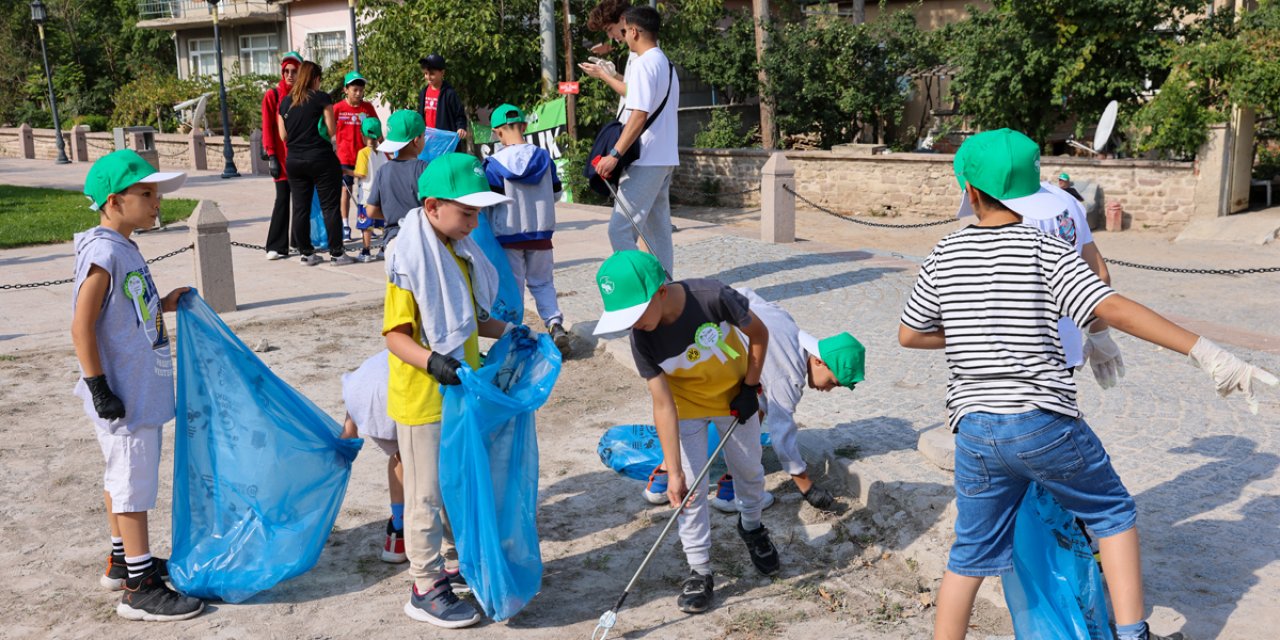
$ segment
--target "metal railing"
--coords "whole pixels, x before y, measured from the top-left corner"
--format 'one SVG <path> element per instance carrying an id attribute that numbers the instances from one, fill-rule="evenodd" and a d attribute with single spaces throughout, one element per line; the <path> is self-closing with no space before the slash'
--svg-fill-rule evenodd
<path id="1" fill-rule="evenodd" d="M 143 20 L 173 18 L 208 18 L 210 14 L 210 4 L 204 0 L 137 0 L 139 18 Z M 278 6 L 265 0 L 221 0 L 217 6 L 219 16 L 226 17 L 247 15 L 251 13 L 278 12 Z"/>

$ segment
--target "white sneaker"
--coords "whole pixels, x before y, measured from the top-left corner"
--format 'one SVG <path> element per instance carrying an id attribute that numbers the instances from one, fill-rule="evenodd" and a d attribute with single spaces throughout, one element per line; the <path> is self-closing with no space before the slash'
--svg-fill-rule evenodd
<path id="1" fill-rule="evenodd" d="M 266 259 L 269 261 L 279 260 L 288 257 L 273 250 L 266 252 Z"/>
<path id="2" fill-rule="evenodd" d="M 739 510 L 736 501 L 727 501 L 712 494 L 708 499 L 708 504 L 719 511 L 726 513 L 737 513 Z M 761 510 L 765 510 L 772 506 L 775 502 L 775 496 L 770 492 L 764 491 L 761 506 Z"/>

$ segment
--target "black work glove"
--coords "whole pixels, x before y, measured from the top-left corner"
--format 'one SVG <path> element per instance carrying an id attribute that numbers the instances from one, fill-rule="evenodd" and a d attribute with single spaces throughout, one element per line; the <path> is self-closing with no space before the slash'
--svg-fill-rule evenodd
<path id="1" fill-rule="evenodd" d="M 457 372 L 461 365 L 458 360 L 450 356 L 433 351 L 428 359 L 427 368 L 428 373 L 437 380 L 440 385 L 457 385 L 461 382 Z"/>
<path id="2" fill-rule="evenodd" d="M 110 388 L 105 375 L 100 375 L 92 377 L 83 378 L 91 394 L 94 407 L 99 417 L 104 420 L 114 420 L 124 418 L 125 414 L 125 408 L 123 402 Z"/>
<path id="3" fill-rule="evenodd" d="M 270 176 L 274 179 L 278 179 L 281 174 L 281 167 L 277 158 L 273 155 L 267 157 Z"/>
<path id="4" fill-rule="evenodd" d="M 759 396 L 762 391 L 761 384 L 750 385 L 743 383 L 734 399 L 730 403 L 730 414 L 741 422 L 745 423 L 759 412 L 760 408 Z"/>

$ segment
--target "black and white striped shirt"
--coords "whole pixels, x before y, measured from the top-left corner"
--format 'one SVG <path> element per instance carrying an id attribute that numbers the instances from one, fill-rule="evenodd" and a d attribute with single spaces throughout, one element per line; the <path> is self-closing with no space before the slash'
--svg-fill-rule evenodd
<path id="1" fill-rule="evenodd" d="M 924 334 L 944 328 L 949 375 L 946 403 L 953 432 L 963 416 L 972 412 L 1011 414 L 1040 409 L 1078 417 L 1075 384 L 1064 357 L 1058 333 L 1058 318 L 1070 317 L 1082 328 L 1093 322 L 1095 307 L 1114 291 L 1100 280 L 1068 243 L 1018 223 L 995 227 L 968 227 L 944 237 L 925 260 L 901 318 L 902 325 Z"/>

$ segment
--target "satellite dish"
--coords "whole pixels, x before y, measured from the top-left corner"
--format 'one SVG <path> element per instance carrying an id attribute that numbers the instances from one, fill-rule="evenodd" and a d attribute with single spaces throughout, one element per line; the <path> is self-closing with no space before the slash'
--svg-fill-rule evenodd
<path id="1" fill-rule="evenodd" d="M 1113 100 L 1105 108 L 1097 126 L 1093 142 L 1093 150 L 1097 153 L 1102 153 L 1114 129 L 1115 124 L 1118 111 L 1118 102 Z"/>
<path id="2" fill-rule="evenodd" d="M 1112 100 L 1106 107 L 1095 129 L 1095 134 L 1092 148 L 1071 139 L 1066 142 L 1070 145 L 1093 154 L 1101 154 L 1113 133 L 1118 111 L 1118 101 Z"/>

